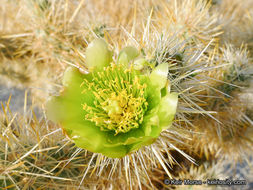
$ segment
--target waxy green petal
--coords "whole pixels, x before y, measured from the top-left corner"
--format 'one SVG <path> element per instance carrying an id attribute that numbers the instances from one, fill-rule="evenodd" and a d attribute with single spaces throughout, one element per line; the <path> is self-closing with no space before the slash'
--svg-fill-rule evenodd
<path id="1" fill-rule="evenodd" d="M 145 116 L 143 124 L 143 128 L 145 135 L 146 136 L 150 136 L 152 132 L 152 126 L 156 126 L 159 127 L 159 118 L 157 114 L 155 113 L 156 114 L 151 114 L 147 116 Z"/>
<path id="2" fill-rule="evenodd" d="M 129 153 L 132 153 L 136 151 L 142 147 L 145 146 L 147 146 L 154 143 L 156 139 L 155 137 L 147 137 L 143 138 L 141 142 L 133 144 L 130 146 Z"/>
<path id="3" fill-rule="evenodd" d="M 138 58 L 139 53 L 137 49 L 136 48 L 131 46 L 128 46 L 124 48 L 120 51 L 118 58 L 118 63 L 124 65 L 126 67 L 128 67 L 129 62 L 136 58 L 137 56 Z"/>
<path id="4" fill-rule="evenodd" d="M 102 149 L 100 153 L 101 153 L 106 156 L 108 157 L 115 158 L 120 158 L 125 156 L 129 153 L 128 148 L 129 147 L 125 146 L 121 145 L 122 146 L 114 147 L 106 148 L 106 147 Z"/>
<path id="5" fill-rule="evenodd" d="M 178 98 L 178 94 L 176 93 L 172 93 L 168 94 L 162 98 L 159 107 L 158 115 L 159 117 L 159 123 L 162 127 L 163 125 L 163 129 L 167 129 L 171 125 L 174 118 L 175 113 L 176 113 Z"/>
<path id="6" fill-rule="evenodd" d="M 82 112 L 83 112 L 81 104 L 85 103 L 89 105 L 94 105 L 93 103 L 94 99 L 94 95 L 93 95 L 92 91 L 86 91 L 85 96 L 82 96 L 82 92 L 84 89 L 84 87 L 82 85 L 84 79 L 88 80 L 86 81 L 91 81 L 92 79 L 92 74 L 83 74 L 76 68 L 70 67 L 66 69 L 66 70 L 63 77 L 63 85 L 67 87 L 64 91 L 63 90 L 62 96 L 66 98 L 72 105 L 73 101 L 77 104 L 73 106 L 75 106 L 78 104 L 80 104 L 80 108 Z"/>
<path id="7" fill-rule="evenodd" d="M 157 86 L 160 89 L 164 88 L 167 82 L 168 68 L 168 63 L 163 63 L 159 65 L 152 71 L 152 73 L 150 75 L 150 79 L 153 85 Z"/>
<path id="8" fill-rule="evenodd" d="M 103 133 L 93 124 L 91 122 L 89 123 L 85 122 L 81 123 L 68 122 L 64 124 L 64 128 L 67 129 L 71 130 L 71 137 L 77 144 L 77 141 L 81 139 L 83 144 L 85 143 L 86 145 L 86 149 L 93 152 L 98 152 L 102 146 L 100 145 L 107 141 Z"/>
<path id="9" fill-rule="evenodd" d="M 146 64 L 147 65 L 148 65 L 148 61 L 147 63 L 146 59 L 142 58 L 138 58 L 140 59 L 135 60 L 133 66 L 135 70 L 142 70 Z"/>
<path id="10" fill-rule="evenodd" d="M 159 105 L 159 103 L 161 99 L 161 93 L 157 87 L 152 87 L 154 88 L 148 88 L 147 91 L 147 99 L 146 99 L 148 103 L 149 104 L 148 109 L 147 111 L 149 112 L 150 111 Z"/>
<path id="11" fill-rule="evenodd" d="M 49 119 L 55 122 L 58 122 L 64 119 L 65 118 L 65 114 L 66 114 L 64 109 L 65 107 L 62 103 L 62 98 L 56 97 L 50 97 L 47 102 L 46 105 L 46 112 L 47 110 L 46 114 L 48 118 Z"/>
<path id="12" fill-rule="evenodd" d="M 62 83 L 65 87 L 72 87 L 70 86 L 81 84 L 82 80 L 83 80 L 82 75 L 77 68 L 69 67 L 65 70 L 63 78 Z"/>
<path id="13" fill-rule="evenodd" d="M 143 130 L 140 128 L 136 128 L 138 129 L 133 129 L 126 133 L 121 133 L 115 136 L 113 133 L 107 133 L 108 142 L 110 142 L 105 146 L 111 146 L 126 145 L 131 144 L 140 140 L 138 139 L 141 138 L 145 135 Z M 131 138 L 133 139 L 128 139 Z"/>
<path id="14" fill-rule="evenodd" d="M 102 39 L 98 38 L 91 42 L 88 46 L 85 53 L 86 59 L 86 65 L 90 70 L 97 69 L 101 69 L 104 67 L 108 66 L 112 60 L 112 54 L 108 47 L 107 43 Z"/>
<path id="15" fill-rule="evenodd" d="M 109 147 L 109 148 L 104 146 L 103 143 L 102 139 L 99 139 L 97 142 L 95 138 L 91 138 L 96 136 L 92 135 L 92 137 L 85 136 L 86 137 L 76 135 L 76 138 L 74 135 L 72 138 L 75 142 L 75 144 L 79 147 L 85 147 L 85 149 L 90 151 L 104 154 L 106 156 L 113 158 L 117 158 L 124 157 L 128 152 L 128 148 L 127 146 L 119 145 L 121 146 Z"/>
<path id="16" fill-rule="evenodd" d="M 78 69 L 70 67 L 66 69 L 66 70 L 63 77 L 63 85 L 67 87 L 68 88 L 65 88 L 61 95 L 61 96 L 50 97 L 50 98 L 47 102 L 46 107 L 48 118 L 56 122 L 59 122 L 69 120 L 71 121 L 82 120 L 83 112 L 83 110 L 81 104 L 84 103 L 89 103 L 93 104 L 94 97 L 92 93 L 87 92 L 85 97 L 81 97 L 82 88 L 81 90 L 80 86 L 82 83 L 84 78 L 86 79 L 90 79 L 90 74 L 81 74 Z"/>

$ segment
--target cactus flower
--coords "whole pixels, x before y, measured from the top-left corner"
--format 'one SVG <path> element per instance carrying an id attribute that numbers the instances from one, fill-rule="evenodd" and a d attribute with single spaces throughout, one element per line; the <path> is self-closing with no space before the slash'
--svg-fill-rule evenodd
<path id="1" fill-rule="evenodd" d="M 108 157 L 119 158 L 136 151 L 143 146 L 152 144 L 159 136 L 162 131 L 170 127 L 174 118 L 176 112 L 178 95 L 175 93 L 170 93 L 167 79 L 168 67 L 167 63 L 160 64 L 152 71 L 150 75 L 143 74 L 132 66 L 125 68 L 125 64 L 115 63 L 111 62 L 111 52 L 107 49 L 107 45 L 100 39 L 96 39 L 91 46 L 88 46 L 86 53 L 87 64 L 88 68 L 92 68 L 90 73 L 86 74 L 80 73 L 78 69 L 74 68 L 69 68 L 65 71 L 63 79 L 63 90 L 59 96 L 52 96 L 47 103 L 46 107 L 48 118 L 60 124 L 65 132 L 74 142 L 79 147 L 95 153 L 101 153 Z M 128 51 L 122 53 L 124 57 L 128 57 Z"/>

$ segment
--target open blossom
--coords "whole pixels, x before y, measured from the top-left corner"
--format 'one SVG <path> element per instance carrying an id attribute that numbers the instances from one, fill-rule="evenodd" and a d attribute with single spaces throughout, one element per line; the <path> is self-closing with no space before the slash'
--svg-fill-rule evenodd
<path id="1" fill-rule="evenodd" d="M 88 47 L 86 51 L 86 64 L 90 71 L 88 74 L 80 73 L 78 69 L 74 68 L 69 68 L 65 71 L 63 79 L 64 89 L 59 96 L 51 97 L 47 104 L 47 114 L 50 119 L 61 124 L 62 127 L 68 136 L 75 142 L 76 146 L 80 147 L 95 153 L 101 153 L 106 156 L 114 158 L 120 158 L 137 150 L 143 146 L 152 144 L 159 136 L 161 132 L 171 126 L 176 111 L 178 94 L 169 92 L 169 81 L 167 80 L 168 68 L 168 63 L 159 64 L 150 74 L 143 74 L 135 63 L 142 62 L 146 62 L 143 58 L 135 60 L 138 55 L 138 51 L 132 47 L 124 48 L 120 53 L 116 63 L 112 61 L 112 53 L 108 50 L 107 45 L 102 39 L 95 39 Z"/>

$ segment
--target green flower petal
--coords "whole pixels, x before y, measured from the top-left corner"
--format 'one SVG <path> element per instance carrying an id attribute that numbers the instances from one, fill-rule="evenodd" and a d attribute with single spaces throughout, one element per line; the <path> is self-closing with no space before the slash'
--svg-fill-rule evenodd
<path id="1" fill-rule="evenodd" d="M 115 158 L 120 158 L 126 156 L 126 155 L 129 151 L 127 146 L 117 146 L 119 147 L 114 147 L 106 148 L 106 147 L 100 152 L 104 155 L 108 157 Z"/>
<path id="2" fill-rule="evenodd" d="M 121 133 L 115 136 L 114 133 L 110 132 L 107 132 L 107 138 L 108 144 L 107 144 L 104 146 L 111 147 L 122 145 L 126 145 L 131 144 L 140 140 L 138 139 L 141 138 L 145 135 L 143 130 L 140 128 L 136 128 L 138 129 L 133 129 L 126 133 Z M 128 139 L 131 138 L 133 139 Z"/>
<path id="3" fill-rule="evenodd" d="M 86 95 L 82 95 L 82 88 L 79 87 L 82 83 L 84 78 L 88 80 L 92 79 L 90 74 L 81 74 L 78 69 L 69 67 L 71 68 L 66 68 L 63 79 L 63 84 L 68 88 L 65 88 L 61 95 L 62 96 L 52 97 L 47 101 L 46 105 L 47 115 L 49 119 L 55 122 L 59 122 L 68 120 L 73 121 L 82 120 L 83 118 L 83 113 L 82 104 L 85 103 L 90 104 L 88 105 L 93 105 L 94 96 L 93 96 L 92 92 L 89 91 L 84 94 Z"/>
<path id="4" fill-rule="evenodd" d="M 81 148 L 83 148 L 89 151 L 94 152 L 101 153 L 105 155 L 106 156 L 113 158 L 117 158 L 124 157 L 128 152 L 128 147 L 126 146 L 122 146 L 108 147 L 103 146 L 103 140 L 105 139 L 93 138 L 92 137 L 97 137 L 93 134 L 90 138 L 88 135 L 83 136 L 73 135 L 76 133 L 71 133 L 73 134 L 72 138 L 77 146 Z"/>
<path id="5" fill-rule="evenodd" d="M 151 131 L 150 136 L 154 137 L 158 137 L 162 131 L 162 126 L 160 124 L 160 122 L 158 126 L 156 125 L 151 125 Z"/>
<path id="6" fill-rule="evenodd" d="M 71 130 L 71 135 L 69 134 L 70 136 L 78 147 L 83 148 L 92 152 L 102 153 L 106 156 L 113 158 L 117 158 L 125 156 L 128 152 L 129 148 L 122 143 L 116 144 L 109 144 L 108 140 L 108 136 L 107 132 L 101 131 L 100 130 L 96 125 L 91 122 L 87 121 L 83 121 L 80 125 L 80 123 L 76 123 L 70 122 L 64 124 L 64 128 L 67 129 Z"/>
<path id="7" fill-rule="evenodd" d="M 174 118 L 174 116 L 176 112 L 177 105 L 178 99 L 178 94 L 176 93 L 170 93 L 172 94 L 168 94 L 162 98 L 160 103 L 158 112 L 159 120 L 159 124 L 162 126 L 163 130 L 168 128 L 171 125 Z"/>
<path id="8" fill-rule="evenodd" d="M 150 79 L 152 84 L 155 86 L 156 86 L 160 89 L 164 88 L 167 82 L 168 68 L 168 63 L 163 63 L 159 65 L 154 69 L 150 75 Z"/>
<path id="9" fill-rule="evenodd" d="M 136 48 L 131 46 L 128 46 L 124 48 L 120 51 L 118 58 L 118 63 L 124 65 L 126 67 L 128 67 L 129 62 L 136 58 L 137 56 L 138 58 L 139 53 L 137 49 Z"/>
<path id="10" fill-rule="evenodd" d="M 103 153 L 105 155 L 109 157 L 122 157 L 126 155 L 128 151 L 128 148 L 124 143 L 112 144 L 108 141 L 108 132 L 102 131 L 93 123 L 85 120 L 84 119 L 82 123 L 78 123 L 68 122 L 64 124 L 64 128 L 67 129 L 71 130 L 71 137 L 74 141 L 77 146 L 93 152 Z"/>
<path id="11" fill-rule="evenodd" d="M 109 157 L 121 157 L 125 156 L 128 152 L 128 147 L 123 145 L 125 143 L 111 144 L 108 141 L 108 132 L 102 131 L 93 123 L 85 120 L 83 120 L 82 123 L 77 123 L 71 122 L 69 121 L 63 124 L 64 128 L 70 130 L 71 130 L 71 134 L 69 134 L 70 138 L 74 140 L 75 144 L 79 147 L 83 148 L 92 152 L 96 152 L 101 153 Z"/>
<path id="12" fill-rule="evenodd" d="M 85 148 L 93 152 L 101 151 L 100 150 L 102 145 L 106 143 L 107 140 L 105 135 L 94 123 L 87 121 L 83 119 L 82 123 L 70 122 L 70 121 L 63 123 L 65 129 L 67 129 L 71 130 L 71 137 L 74 141 L 74 142 L 79 144 L 84 143 L 82 144 L 84 145 L 79 147 Z"/>
<path id="13" fill-rule="evenodd" d="M 115 150 L 117 150 L 117 148 L 121 148 L 119 149 L 123 150 L 123 146 L 126 150 L 126 152 L 124 156 L 128 153 L 131 153 L 139 149 L 140 147 L 152 144 L 156 139 L 156 137 L 148 136 L 143 136 L 138 138 L 134 137 L 129 137 L 126 142 L 122 143 L 113 144 L 109 145 L 105 145 L 104 149 L 112 150 L 112 147 Z"/>
<path id="14" fill-rule="evenodd" d="M 81 86 L 79 85 L 81 84 L 83 79 L 83 75 L 81 74 L 77 68 L 69 67 L 65 70 L 63 78 L 62 83 L 65 87 L 70 87 L 70 88 L 77 85 Z"/>
<path id="15" fill-rule="evenodd" d="M 142 70 L 146 64 L 147 65 L 148 65 L 148 61 L 147 63 L 146 59 L 142 58 L 138 58 L 140 59 L 135 60 L 133 65 L 135 70 Z"/>
<path id="16" fill-rule="evenodd" d="M 60 123 L 68 121 L 81 121 L 82 117 L 83 117 L 82 108 L 81 104 L 76 101 L 76 102 L 72 99 L 69 98 L 71 97 L 63 96 L 64 97 L 60 96 L 59 97 L 55 97 L 51 98 L 48 100 L 46 105 L 47 115 L 49 119 L 55 122 L 60 122 Z"/>
<path id="17" fill-rule="evenodd" d="M 92 70 L 96 68 L 97 69 L 101 69 L 104 67 L 108 66 L 112 60 L 112 52 L 109 51 L 107 43 L 102 39 L 98 38 L 97 38 L 88 45 L 85 55 L 86 55 L 86 64 L 89 69 Z"/>
<path id="18" fill-rule="evenodd" d="M 65 106 L 62 103 L 63 101 L 61 97 L 50 97 L 46 104 L 46 114 L 49 120 L 53 120 L 51 121 L 56 122 L 60 121 L 65 118 L 65 115 L 66 113 L 64 109 Z"/>
<path id="19" fill-rule="evenodd" d="M 152 126 L 156 126 L 158 129 L 159 125 L 159 118 L 157 114 L 155 113 L 156 114 L 149 114 L 149 115 L 144 117 L 144 121 L 142 125 L 142 127 L 145 133 L 145 136 L 151 136 L 152 130 Z M 156 109 L 156 111 L 157 113 L 158 109 Z"/>
<path id="20" fill-rule="evenodd" d="M 148 108 L 147 113 L 148 113 L 156 107 L 158 106 L 161 99 L 161 95 L 160 90 L 157 90 L 159 89 L 155 87 L 153 88 L 149 86 L 147 89 L 147 97 L 146 99 L 148 103 Z"/>
<path id="21" fill-rule="evenodd" d="M 145 137 L 142 139 L 143 140 L 138 143 L 133 144 L 130 146 L 129 153 L 132 153 L 136 151 L 142 147 L 145 146 L 147 146 L 154 143 L 156 139 L 157 138 L 151 137 Z"/>
<path id="22" fill-rule="evenodd" d="M 148 103 L 148 107 L 147 114 L 149 114 L 149 110 L 150 111 L 154 108 L 158 106 L 161 99 L 161 93 L 160 89 L 156 86 L 155 87 L 150 79 L 150 77 L 143 75 L 138 76 L 140 77 L 141 84 L 145 84 L 147 85 L 146 94 L 146 100 Z M 138 72 L 140 71 L 135 71 Z"/>

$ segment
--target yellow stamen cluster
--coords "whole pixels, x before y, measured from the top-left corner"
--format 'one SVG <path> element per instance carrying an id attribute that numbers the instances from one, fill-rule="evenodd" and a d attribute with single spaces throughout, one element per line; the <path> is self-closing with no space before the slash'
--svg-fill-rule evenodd
<path id="1" fill-rule="evenodd" d="M 124 133 L 127 132 L 133 128 L 138 128 L 141 123 L 148 104 L 145 98 L 146 84 L 141 84 L 138 76 L 134 74 L 131 69 L 125 70 L 119 65 L 114 65 L 107 67 L 102 71 L 97 72 L 93 72 L 93 78 L 91 82 L 90 82 L 85 79 L 80 87 L 84 87 L 83 94 L 87 91 L 92 91 L 95 99 L 92 106 L 91 105 L 83 104 L 83 108 L 85 111 L 85 119 L 93 122 L 103 130 L 111 130 L 115 131 L 115 135 L 122 132 Z"/>

